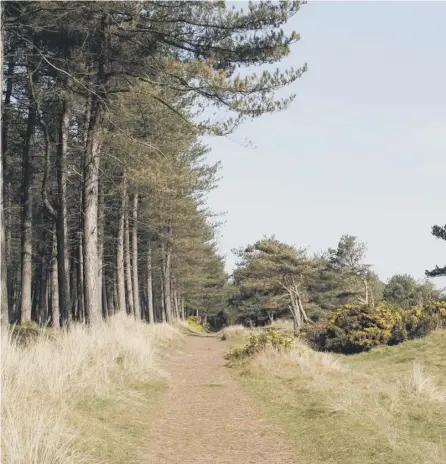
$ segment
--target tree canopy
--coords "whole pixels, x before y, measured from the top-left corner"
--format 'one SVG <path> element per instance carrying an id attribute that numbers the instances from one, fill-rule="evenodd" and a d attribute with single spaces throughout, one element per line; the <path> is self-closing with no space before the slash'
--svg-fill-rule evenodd
<path id="1" fill-rule="evenodd" d="M 441 298 L 442 292 L 430 280 L 418 281 L 410 275 L 395 275 L 385 284 L 373 270 L 372 265 L 365 263 L 367 245 L 354 236 L 344 235 L 340 239 L 336 248 L 330 248 L 324 252 L 312 255 L 305 249 L 286 244 L 274 237 L 265 237 L 251 245 L 233 251 L 239 259 L 233 275 L 233 284 L 235 291 L 231 298 L 230 304 L 237 312 L 239 322 L 261 324 L 268 323 L 275 317 L 285 317 L 291 312 L 296 328 L 300 328 L 303 323 L 325 319 L 333 312 L 346 305 L 376 307 L 382 302 L 387 302 L 397 306 L 402 310 L 409 309 Z"/>
<path id="2" fill-rule="evenodd" d="M 233 132 L 243 121 L 286 109 L 293 100 L 293 92 L 277 92 L 293 84 L 307 68 L 278 68 L 300 36 L 295 32 L 285 33 L 282 27 L 299 11 L 300 2 L 251 2 L 246 10 L 226 7 L 225 2 L 178 1 L 106 2 L 29 2 L 7 1 L 2 6 L 2 69 L 3 73 L 2 138 L 1 207 L 6 219 L 1 222 L 2 255 L 5 267 L 2 271 L 2 314 L 12 321 L 68 326 L 71 320 L 97 324 L 116 311 L 127 311 L 149 321 L 172 320 L 194 313 L 206 318 L 209 313 L 221 312 L 227 304 L 228 287 L 223 258 L 217 253 L 218 217 L 206 206 L 207 194 L 217 186 L 219 164 L 207 162 L 208 148 L 201 143 L 202 134 L 223 135 Z"/>

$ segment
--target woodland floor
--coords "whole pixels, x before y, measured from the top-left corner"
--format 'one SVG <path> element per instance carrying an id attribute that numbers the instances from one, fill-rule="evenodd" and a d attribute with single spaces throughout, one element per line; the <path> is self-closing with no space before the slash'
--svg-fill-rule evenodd
<path id="1" fill-rule="evenodd" d="M 260 412 L 255 402 L 232 376 L 231 371 L 225 364 L 224 354 L 228 349 L 227 344 L 212 337 L 189 336 L 181 354 L 169 360 L 167 367 L 172 376 L 171 383 L 157 410 L 149 436 L 147 463 L 152 464 L 276 464 L 293 464 L 298 462 L 293 446 L 284 433 L 268 422 Z"/>

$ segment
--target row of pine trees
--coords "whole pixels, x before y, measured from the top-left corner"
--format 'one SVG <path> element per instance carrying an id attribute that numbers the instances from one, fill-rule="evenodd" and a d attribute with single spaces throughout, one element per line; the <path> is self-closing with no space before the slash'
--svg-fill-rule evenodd
<path id="1" fill-rule="evenodd" d="M 207 149 L 201 142 L 203 134 L 223 136 L 233 132 L 243 121 L 287 108 L 293 97 L 277 98 L 275 92 L 299 79 L 305 68 L 268 72 L 269 67 L 287 56 L 298 34 L 286 34 L 280 29 L 299 9 L 299 2 L 254 3 L 245 11 L 227 8 L 223 2 L 180 1 L 44 2 L 2 1 L 1 36 L 2 100 L 1 227 L 1 319 L 23 324 L 33 322 L 67 328 L 72 321 L 98 324 L 119 310 L 147 321 L 172 321 L 190 314 L 206 315 L 209 308 L 224 307 L 227 281 L 223 258 L 218 255 L 218 219 L 206 205 L 206 196 L 216 185 L 219 165 L 207 162 Z M 267 65 L 257 75 L 249 69 L 259 65 Z"/>

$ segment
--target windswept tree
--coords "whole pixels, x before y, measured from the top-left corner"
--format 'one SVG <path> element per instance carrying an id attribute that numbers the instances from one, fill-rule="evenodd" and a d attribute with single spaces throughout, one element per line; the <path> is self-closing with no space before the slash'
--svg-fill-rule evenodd
<path id="1" fill-rule="evenodd" d="M 262 299 L 262 306 L 272 308 L 288 308 L 293 316 L 294 327 L 297 331 L 304 323 L 309 321 L 305 308 L 306 291 L 310 278 L 314 271 L 314 262 L 307 257 L 306 250 L 297 248 L 279 241 L 274 237 L 266 237 L 247 247 L 233 251 L 239 259 L 237 270 L 234 274 L 234 282 L 242 292 L 248 290 Z"/>

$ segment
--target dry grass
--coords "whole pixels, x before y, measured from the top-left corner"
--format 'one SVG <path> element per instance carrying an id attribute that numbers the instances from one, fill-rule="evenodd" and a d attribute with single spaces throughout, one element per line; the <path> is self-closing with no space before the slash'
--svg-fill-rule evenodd
<path id="1" fill-rule="evenodd" d="M 385 347 L 356 356 L 335 356 L 330 354 L 316 353 L 303 344 L 297 344 L 293 350 L 287 353 L 281 353 L 270 350 L 260 354 L 242 367 L 241 373 L 245 383 L 261 401 L 268 416 L 273 417 L 296 440 L 300 464 L 328 463 L 365 464 L 373 463 L 404 464 L 426 463 L 439 464 L 445 462 L 446 446 L 446 331 L 439 331 L 426 338 L 405 343 L 395 347 Z"/>
<path id="2" fill-rule="evenodd" d="M 252 361 L 252 365 L 268 371 L 273 375 L 281 377 L 295 377 L 297 368 L 306 375 L 313 377 L 322 375 L 327 371 L 333 370 L 338 371 L 344 369 L 340 361 L 340 359 L 329 354 L 319 353 L 313 351 L 305 344 L 296 341 L 292 350 L 283 352 L 270 348 L 258 354 Z"/>
<path id="3" fill-rule="evenodd" d="M 425 374 L 423 364 L 417 361 L 414 361 L 413 366 L 413 370 L 409 376 L 405 380 L 402 385 L 403 391 L 407 394 L 416 397 L 423 396 L 430 400 L 444 402 L 446 401 L 446 390 L 440 388 L 436 385 L 433 377 Z"/>
<path id="4" fill-rule="evenodd" d="M 277 328 L 280 329 L 293 330 L 293 320 L 291 319 L 279 318 L 281 319 L 277 319 L 272 322 L 271 327 Z"/>
<path id="5" fill-rule="evenodd" d="M 222 340 L 230 340 L 236 338 L 243 337 L 247 337 L 251 333 L 249 329 L 248 329 L 242 325 L 230 325 L 232 326 L 224 327 L 218 334 L 218 338 Z"/>
<path id="6" fill-rule="evenodd" d="M 88 423 L 95 420 L 92 411 L 82 418 L 83 413 L 80 404 L 88 399 L 92 406 L 99 405 L 98 412 L 105 401 L 111 401 L 112 406 L 117 399 L 129 405 L 132 385 L 156 382 L 167 375 L 160 369 L 160 356 L 162 348 L 170 344 L 180 336 L 178 330 L 166 325 L 149 326 L 126 316 L 118 315 L 102 326 L 89 329 L 82 326 L 76 326 L 68 333 L 48 336 L 51 332 L 42 331 L 33 342 L 23 344 L 3 328 L 2 333 L 1 379 L 2 389 L 2 462 L 10 464 L 27 464 L 88 463 L 99 462 L 103 458 L 95 452 L 95 448 L 88 446 L 89 440 L 94 440 L 95 431 L 88 427 Z"/>

